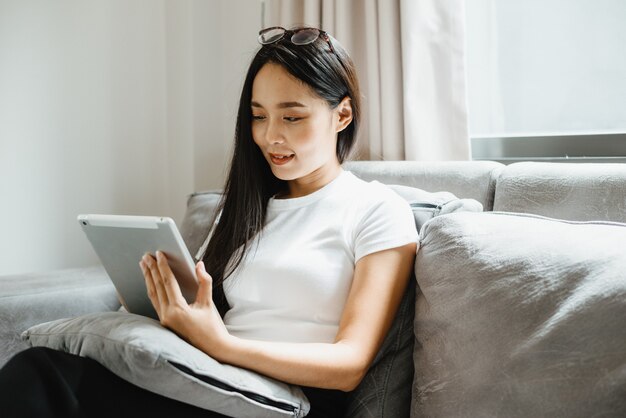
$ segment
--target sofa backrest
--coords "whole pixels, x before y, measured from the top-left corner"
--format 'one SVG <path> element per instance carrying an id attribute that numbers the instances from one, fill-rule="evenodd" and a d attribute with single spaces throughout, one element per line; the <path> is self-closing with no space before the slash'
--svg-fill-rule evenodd
<path id="1" fill-rule="evenodd" d="M 343 167 L 366 181 L 376 180 L 389 185 L 402 185 L 415 187 L 431 192 L 449 192 L 460 198 L 474 199 L 481 203 L 485 211 L 499 211 L 529 213 L 566 220 L 582 221 L 595 220 L 626 222 L 626 164 L 521 162 L 507 165 L 492 161 L 461 161 L 439 162 L 397 161 L 350 161 L 344 163 Z M 191 251 L 197 251 L 208 232 L 208 218 L 214 211 L 220 196 L 220 190 L 195 193 L 189 196 L 186 214 L 181 230 L 184 239 Z"/>
<path id="2" fill-rule="evenodd" d="M 501 163 L 490 161 L 427 162 L 403 161 L 350 161 L 343 164 L 344 169 L 351 171 L 359 177 L 367 181 L 375 180 L 390 185 L 402 185 L 420 188 L 429 192 L 449 192 L 460 198 L 474 199 L 481 203 L 485 211 L 492 210 L 496 177 L 505 166 Z M 208 218 L 212 215 L 218 203 L 221 190 L 199 191 L 188 196 L 187 210 L 180 229 L 183 238 L 193 255 L 199 248 L 209 232 Z"/>
<path id="3" fill-rule="evenodd" d="M 626 164 L 598 163 L 569 163 L 519 162 L 507 166 L 501 171 L 496 183 L 493 211 L 500 211 L 529 213 L 566 220 L 581 221 L 600 220 L 607 221 L 626 222 Z"/>
<path id="4" fill-rule="evenodd" d="M 492 161 L 449 161 L 444 162 L 392 161 L 350 161 L 343 164 L 344 169 L 351 171 L 356 175 L 366 181 L 377 180 L 382 183 L 403 185 L 415 187 L 431 192 L 447 191 L 459 198 L 469 198 L 474 199 L 481 203 L 485 211 L 492 210 L 496 179 L 505 165 Z"/>

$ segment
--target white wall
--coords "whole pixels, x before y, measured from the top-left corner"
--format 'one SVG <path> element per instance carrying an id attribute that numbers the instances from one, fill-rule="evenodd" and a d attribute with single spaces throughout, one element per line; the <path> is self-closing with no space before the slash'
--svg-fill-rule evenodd
<path id="1" fill-rule="evenodd" d="M 261 28 L 261 0 L 224 0 L 214 1 L 195 0 L 193 18 L 194 60 L 194 101 L 195 185 L 197 190 L 204 190 L 222 187 L 231 153 L 240 93 L 248 66 L 259 46 L 257 41 L 258 33 Z"/>
<path id="2" fill-rule="evenodd" d="M 77 213 L 155 214 L 169 216 L 180 222 L 184 213 L 186 196 L 194 190 L 221 187 L 229 156 L 239 91 L 247 63 L 256 47 L 256 33 L 260 26 L 260 3 L 256 0 L 175 1 L 135 0 L 0 0 L 0 275 L 93 265 L 99 262 L 75 220 Z"/>

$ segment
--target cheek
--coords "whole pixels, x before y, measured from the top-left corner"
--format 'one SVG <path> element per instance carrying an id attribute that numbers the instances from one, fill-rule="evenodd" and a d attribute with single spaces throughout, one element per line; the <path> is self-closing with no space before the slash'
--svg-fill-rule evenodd
<path id="1" fill-rule="evenodd" d="M 314 151 L 320 151 L 323 145 L 333 139 L 332 131 L 328 125 L 328 121 L 323 120 L 317 119 L 313 119 L 304 124 L 300 125 L 298 128 L 297 135 L 298 141 L 304 148 L 313 150 Z"/>
<path id="2" fill-rule="evenodd" d="M 260 141 L 262 137 L 263 133 L 263 130 L 259 123 L 252 123 L 251 126 L 251 131 L 253 140 L 255 144 L 260 145 Z"/>
<path id="3" fill-rule="evenodd" d="M 304 145 L 314 142 L 316 139 L 317 133 L 315 127 L 313 123 L 308 123 L 297 126 L 293 131 L 294 135 L 294 139 Z"/>

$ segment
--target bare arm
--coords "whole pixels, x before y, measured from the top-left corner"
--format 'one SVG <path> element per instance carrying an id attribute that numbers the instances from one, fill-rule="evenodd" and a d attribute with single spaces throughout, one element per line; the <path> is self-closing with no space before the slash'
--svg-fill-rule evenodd
<path id="1" fill-rule="evenodd" d="M 314 387 L 351 391 L 360 383 L 378 351 L 390 327 L 410 277 L 416 251 L 416 243 L 374 253 L 364 257 L 356 263 L 353 282 L 334 343 L 287 343 L 247 340 L 228 335 L 222 349 L 217 350 L 201 330 L 191 342 L 199 348 L 208 353 L 219 361 L 246 368 L 288 383 Z"/>

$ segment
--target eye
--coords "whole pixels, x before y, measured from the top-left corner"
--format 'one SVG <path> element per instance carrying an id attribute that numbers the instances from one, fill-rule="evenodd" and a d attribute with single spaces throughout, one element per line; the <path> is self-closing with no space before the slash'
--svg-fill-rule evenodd
<path id="1" fill-rule="evenodd" d="M 304 118 L 298 117 L 284 117 L 284 121 L 285 120 L 289 122 L 296 122 Z"/>
<path id="2" fill-rule="evenodd" d="M 265 120 L 265 116 L 259 115 L 254 115 L 253 114 L 252 119 L 256 121 L 260 121 Z"/>

